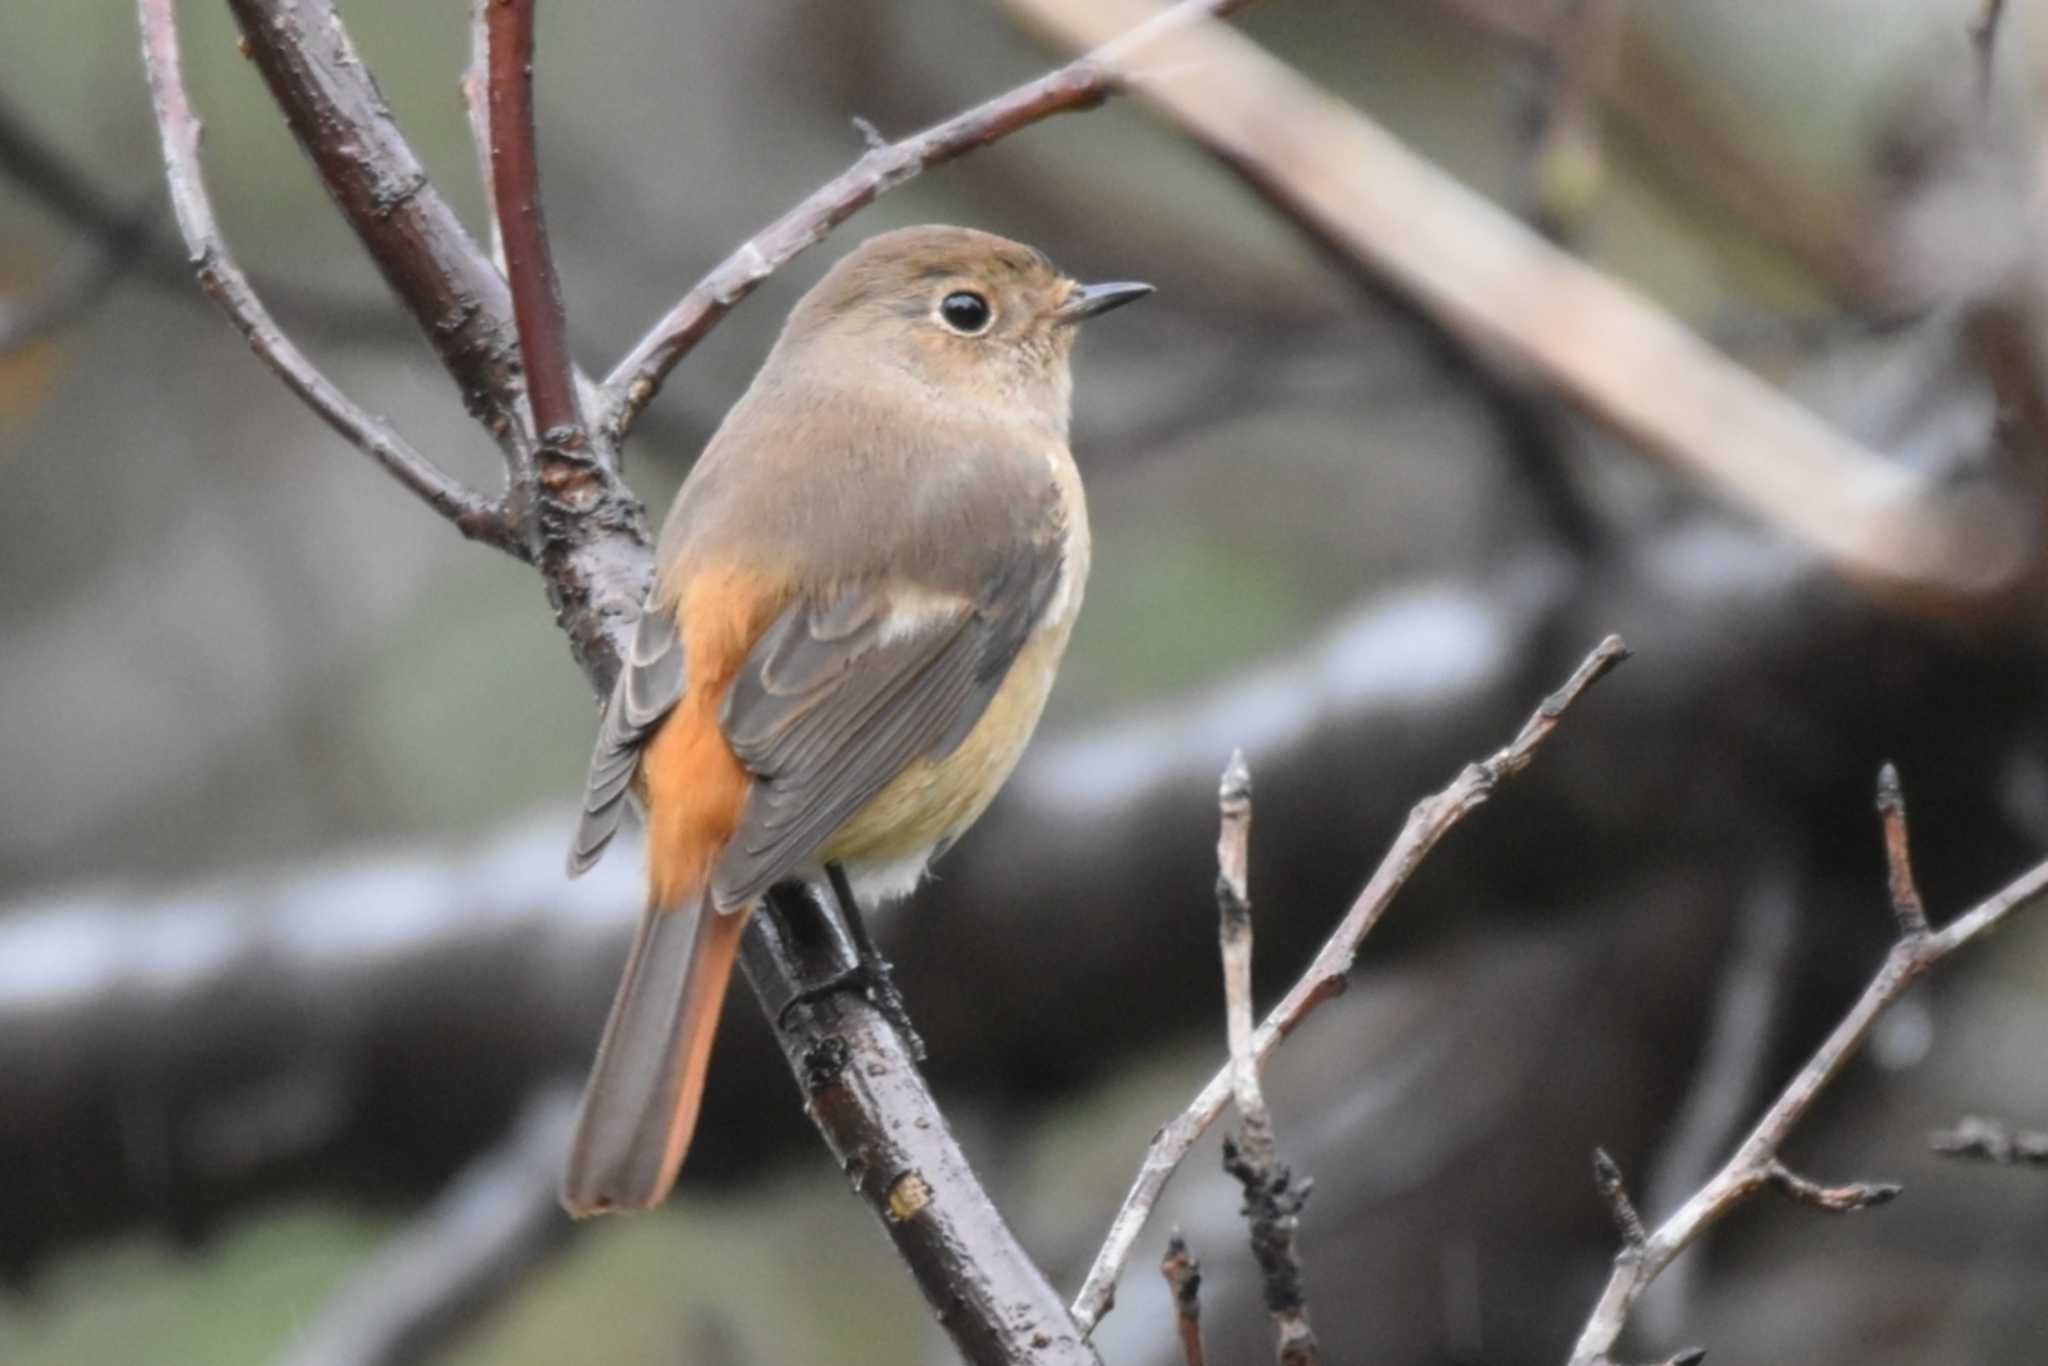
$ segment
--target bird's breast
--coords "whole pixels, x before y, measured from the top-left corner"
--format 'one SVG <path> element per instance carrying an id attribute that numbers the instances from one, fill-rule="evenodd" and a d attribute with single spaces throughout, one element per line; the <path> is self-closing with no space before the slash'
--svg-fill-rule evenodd
<path id="1" fill-rule="evenodd" d="M 876 794 L 820 851 L 819 862 L 844 862 L 858 885 L 869 872 L 877 889 L 899 894 L 910 890 L 930 853 L 962 833 L 983 813 L 1019 761 L 1041 717 L 1082 602 L 1091 550 L 1084 496 L 1071 457 L 1062 451 L 1049 458 L 1062 512 L 1062 563 L 1059 577 L 1036 624 L 978 721 L 959 745 L 944 756 L 917 760 Z"/>

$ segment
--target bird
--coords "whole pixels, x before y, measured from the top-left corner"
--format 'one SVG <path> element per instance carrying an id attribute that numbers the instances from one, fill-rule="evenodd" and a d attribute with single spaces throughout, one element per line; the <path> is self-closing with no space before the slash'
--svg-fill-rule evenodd
<path id="1" fill-rule="evenodd" d="M 1068 445 L 1075 325 L 1153 292 L 1139 282 L 1079 283 L 1033 248 L 978 229 L 930 225 L 883 232 L 843 256 L 795 306 L 759 370 L 682 483 L 656 543 L 656 571 L 600 723 L 569 861 L 572 875 L 597 862 L 632 804 L 645 817 L 647 900 L 583 1095 L 560 1192 L 572 1216 L 657 1206 L 669 1193 L 692 1138 L 717 1023 L 745 923 L 773 885 L 794 879 L 832 890 L 867 956 L 858 908 L 908 896 L 933 860 L 977 820 L 1015 767 L 1040 717 L 1083 599 L 1092 546 L 1081 479 Z"/>

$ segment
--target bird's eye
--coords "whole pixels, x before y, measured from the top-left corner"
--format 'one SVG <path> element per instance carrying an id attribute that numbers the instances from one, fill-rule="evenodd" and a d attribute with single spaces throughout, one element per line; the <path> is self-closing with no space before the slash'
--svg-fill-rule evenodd
<path id="1" fill-rule="evenodd" d="M 976 292 L 963 290 L 947 294 L 939 304 L 939 314 L 947 326 L 964 335 L 977 335 L 987 328 L 993 314 L 985 297 Z"/>

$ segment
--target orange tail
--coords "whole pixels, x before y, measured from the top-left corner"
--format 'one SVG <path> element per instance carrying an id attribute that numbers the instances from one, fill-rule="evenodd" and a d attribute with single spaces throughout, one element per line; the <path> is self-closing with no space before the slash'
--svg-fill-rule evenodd
<path id="1" fill-rule="evenodd" d="M 713 1039 L 747 914 L 719 914 L 698 895 L 675 907 L 650 906 L 644 915 L 598 1050 L 571 1145 L 561 1193 L 564 1207 L 576 1218 L 621 1208 L 649 1208 L 661 1203 L 672 1186 L 694 1130 Z"/>

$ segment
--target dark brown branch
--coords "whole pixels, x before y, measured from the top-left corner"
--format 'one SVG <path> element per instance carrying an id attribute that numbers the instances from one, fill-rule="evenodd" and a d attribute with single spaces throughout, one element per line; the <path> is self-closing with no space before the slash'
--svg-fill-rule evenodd
<path id="1" fill-rule="evenodd" d="M 1957 949 L 1998 926 L 2012 912 L 2037 900 L 2048 887 L 2048 862 L 2042 862 L 1938 932 L 1914 931 L 1903 916 L 1901 935 L 1856 1003 L 1781 1093 L 1728 1162 L 1639 1245 L 1625 1241 L 1611 1275 L 1570 1357 L 1570 1366 L 1606 1366 L 1636 1301 L 1671 1261 L 1728 1213 L 1767 1186 L 1822 1210 L 1841 1212 L 1882 1204 L 1899 1194 L 1890 1184 L 1819 1185 L 1788 1170 L 1777 1155 L 1793 1129 L 1857 1051 L 1879 1017 L 1918 977 Z M 1903 802 L 1894 800 L 1884 812 L 1888 848 L 1896 837 L 1902 856 L 1905 837 Z"/>
<path id="2" fill-rule="evenodd" d="M 1965 1116 L 1951 1128 L 1931 1135 L 1930 1145 L 1934 1151 L 1952 1157 L 1979 1160 L 1998 1165 L 2019 1165 L 2048 1167 L 2048 1131 L 2017 1129 L 2001 1121 L 1977 1116 Z"/>
<path id="3" fill-rule="evenodd" d="M 1162 33 L 1197 17 L 1224 16 L 1244 7 L 1250 0 L 1180 0 L 1179 4 L 1094 53 L 900 141 L 872 148 L 851 166 L 753 236 L 706 275 L 618 362 L 604 382 L 599 428 L 609 443 L 620 444 L 671 369 L 762 281 L 873 200 L 922 173 L 1062 112 L 1091 108 L 1111 93 L 1116 80 L 1107 61 L 1138 49 Z"/>
<path id="4" fill-rule="evenodd" d="M 1191 1254 L 1180 1230 L 1176 1229 L 1170 1234 L 1160 1270 L 1169 1287 L 1175 1308 L 1176 1337 L 1180 1347 L 1184 1366 L 1205 1366 L 1206 1356 L 1201 1329 L 1200 1291 L 1202 1278 L 1200 1264 Z"/>
<path id="5" fill-rule="evenodd" d="M 790 1018 L 777 1037 L 814 1122 L 854 1191 L 876 1215 L 959 1351 L 976 1366 L 1101 1366 L 1097 1356 L 983 1190 L 941 1113 L 933 1105 L 902 1032 L 865 998 L 840 992 L 808 1004 L 791 1005 L 803 984 L 834 980 L 852 967 L 835 935 L 789 931 L 821 924 L 806 888 L 786 883 L 771 893 L 769 911 L 755 915 L 743 945 L 742 964 L 769 1019 Z"/>
<path id="6" fill-rule="evenodd" d="M 260 358 L 337 433 L 367 454 L 397 480 L 470 537 L 518 554 L 521 545 L 503 508 L 468 489 L 435 466 L 386 423 L 364 411 L 327 379 L 280 329 L 225 246 L 205 188 L 198 153 L 201 124 L 193 112 L 184 83 L 171 0 L 139 0 L 146 72 L 163 144 L 167 178 L 178 222 L 192 253 L 200 283 L 229 316 Z"/>
<path id="7" fill-rule="evenodd" d="M 1483 761 L 1470 764 L 1449 787 L 1417 804 L 1373 875 L 1306 970 L 1252 1036 L 1252 1054 L 1261 1065 L 1319 1004 L 1343 991 L 1360 945 L 1431 851 L 1466 815 L 1490 798 L 1501 782 L 1526 768 L 1569 708 L 1597 681 L 1628 656 L 1620 637 L 1609 636 L 1586 658 L 1560 688 L 1545 699 L 1508 746 Z M 1072 1312 L 1084 1331 L 1091 1331 L 1113 1305 L 1116 1282 L 1145 1221 L 1183 1158 L 1232 1097 L 1232 1069 L 1226 1064 L 1183 1111 L 1157 1132 L 1075 1299 Z"/>
<path id="8" fill-rule="evenodd" d="M 430 180 L 363 66 L 330 0 L 229 0 L 249 53 L 336 206 L 452 376 L 466 405 L 517 462 L 532 449 L 508 288 Z"/>
<path id="9" fill-rule="evenodd" d="M 1296 1241 L 1301 1213 L 1313 1189 L 1309 1179 L 1296 1181 L 1290 1169 L 1281 1162 L 1253 1048 L 1251 968 L 1253 940 L 1248 889 L 1248 847 L 1251 816 L 1251 778 L 1241 751 L 1233 753 L 1220 781 L 1217 898 L 1232 1090 L 1241 1125 L 1235 1139 L 1226 1136 L 1222 1146 L 1223 1169 L 1240 1183 L 1252 1249 L 1261 1273 L 1262 1298 L 1275 1330 L 1279 1366 L 1318 1366 L 1321 1351 L 1310 1321 Z"/>
<path id="10" fill-rule="evenodd" d="M 566 316 L 547 234 L 539 184 L 538 151 L 533 106 L 535 0 L 498 0 L 479 9 L 487 32 L 490 179 L 493 208 L 500 236 L 535 428 L 543 447 L 577 452 L 588 446 L 566 334 Z"/>

